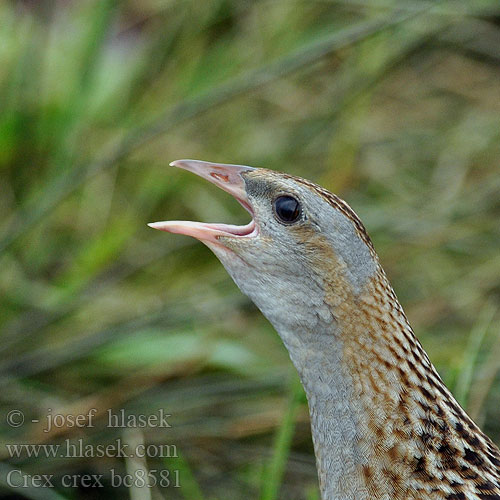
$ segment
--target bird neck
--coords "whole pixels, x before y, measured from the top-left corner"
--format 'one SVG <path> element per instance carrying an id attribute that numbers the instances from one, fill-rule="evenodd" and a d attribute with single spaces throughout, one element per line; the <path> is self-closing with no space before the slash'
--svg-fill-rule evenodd
<path id="1" fill-rule="evenodd" d="M 407 499 L 424 497 L 412 494 L 428 487 L 434 468 L 446 469 L 443 460 L 449 455 L 465 453 L 463 433 L 488 448 L 491 444 L 465 413 L 444 385 L 415 336 L 381 267 L 358 296 L 348 295 L 331 305 L 334 321 L 317 321 L 313 331 L 280 332 L 307 393 L 322 500 Z M 444 455 L 428 456 L 432 441 L 444 449 Z"/>

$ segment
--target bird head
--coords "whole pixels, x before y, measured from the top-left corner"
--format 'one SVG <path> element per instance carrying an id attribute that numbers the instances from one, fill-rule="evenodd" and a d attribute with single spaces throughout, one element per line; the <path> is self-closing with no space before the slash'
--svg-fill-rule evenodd
<path id="1" fill-rule="evenodd" d="M 312 328 L 319 323 L 331 324 L 335 315 L 335 307 L 360 293 L 377 268 L 377 260 L 370 241 L 360 221 L 347 204 L 334 195 L 309 181 L 283 173 L 261 168 L 213 163 L 193 160 L 177 160 L 170 165 L 190 171 L 208 180 L 234 196 L 253 218 L 244 226 L 181 221 L 167 221 L 148 224 L 153 228 L 173 233 L 188 235 L 199 239 L 214 252 L 243 293 L 249 296 L 280 333 Z"/>

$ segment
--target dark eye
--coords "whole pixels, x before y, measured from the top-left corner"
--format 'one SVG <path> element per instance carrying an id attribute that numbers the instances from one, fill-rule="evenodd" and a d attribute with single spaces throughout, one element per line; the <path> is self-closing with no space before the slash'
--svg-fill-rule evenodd
<path id="1" fill-rule="evenodd" d="M 275 200 L 274 205 L 274 210 L 277 217 L 281 222 L 287 223 L 291 223 L 296 222 L 299 218 L 301 214 L 301 207 L 299 202 L 294 198 L 290 196 L 280 196 Z"/>

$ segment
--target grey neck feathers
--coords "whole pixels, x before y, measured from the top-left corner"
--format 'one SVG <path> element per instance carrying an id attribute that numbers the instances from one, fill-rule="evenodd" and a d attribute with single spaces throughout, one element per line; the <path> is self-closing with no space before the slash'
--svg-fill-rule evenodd
<path id="1" fill-rule="evenodd" d="M 362 419 L 359 405 L 355 405 L 354 391 L 351 376 L 342 371 L 342 344 L 337 341 L 325 342 L 325 336 L 338 338 L 331 324 L 317 325 L 315 332 L 290 332 L 277 328 L 290 354 L 291 359 L 299 374 L 307 396 L 311 420 L 311 427 L 321 492 L 323 500 L 369 500 L 368 492 L 359 479 L 359 470 L 364 461 L 359 438 L 362 426 Z M 301 337 L 307 343 L 297 346 L 296 339 Z M 315 342 L 322 345 L 314 346 Z"/>

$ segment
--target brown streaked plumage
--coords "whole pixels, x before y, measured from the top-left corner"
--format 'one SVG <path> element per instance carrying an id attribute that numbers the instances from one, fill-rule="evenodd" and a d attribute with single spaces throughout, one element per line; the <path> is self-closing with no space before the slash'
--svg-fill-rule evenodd
<path id="1" fill-rule="evenodd" d="M 278 331 L 297 369 L 308 398 L 322 500 L 405 500 L 409 499 L 464 500 L 500 500 L 500 451 L 466 414 L 445 386 L 413 332 L 381 265 L 365 228 L 351 208 L 341 199 L 309 181 L 264 169 L 182 160 L 173 164 L 197 173 L 234 195 L 254 218 L 247 226 L 174 222 L 154 223 L 155 228 L 197 237 L 214 251 L 239 287 L 253 300 Z"/>

